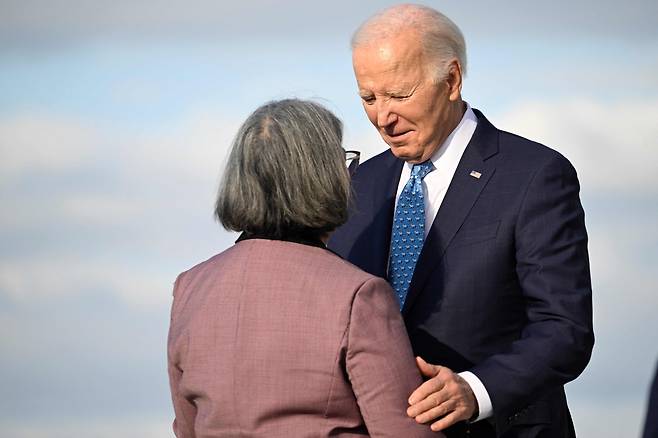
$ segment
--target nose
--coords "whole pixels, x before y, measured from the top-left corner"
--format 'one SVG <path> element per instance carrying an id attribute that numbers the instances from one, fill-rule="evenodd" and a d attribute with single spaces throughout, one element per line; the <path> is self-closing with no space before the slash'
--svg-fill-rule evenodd
<path id="1" fill-rule="evenodd" d="M 376 107 L 377 115 L 377 126 L 380 128 L 384 128 L 390 125 L 396 121 L 397 117 L 391 110 L 390 105 L 390 101 L 382 99 L 377 100 L 377 109 Z"/>

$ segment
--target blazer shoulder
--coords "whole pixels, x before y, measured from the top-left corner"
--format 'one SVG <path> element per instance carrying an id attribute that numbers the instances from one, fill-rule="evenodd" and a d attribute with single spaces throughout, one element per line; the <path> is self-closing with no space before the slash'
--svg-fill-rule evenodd
<path id="1" fill-rule="evenodd" d="M 357 169 L 356 175 L 363 176 L 367 175 L 368 176 L 378 173 L 382 171 L 382 169 L 388 168 L 395 165 L 398 160 L 390 151 L 390 149 L 388 149 L 370 158 L 359 165 Z"/>
<path id="2" fill-rule="evenodd" d="M 332 258 L 332 270 L 335 270 L 336 274 L 351 278 L 358 284 L 363 284 L 371 280 L 381 278 L 365 271 L 332 251 L 329 251 L 327 256 Z"/>
<path id="3" fill-rule="evenodd" d="M 527 164 L 532 163 L 539 167 L 555 162 L 562 166 L 568 167 L 572 167 L 570 161 L 560 152 L 550 147 L 536 141 L 531 140 L 516 134 L 501 130 L 499 130 L 499 144 L 501 155 L 507 160 L 511 160 Z"/>
<path id="4" fill-rule="evenodd" d="M 310 248 L 315 251 L 302 254 L 298 261 L 301 266 L 302 263 L 308 266 L 300 276 L 308 278 L 312 282 L 319 284 L 323 288 L 334 290 L 336 297 L 341 296 L 346 299 L 353 300 L 355 297 L 365 286 L 370 285 L 378 290 L 386 290 L 388 283 L 383 279 L 365 271 L 332 251 L 315 248 Z"/>
<path id="5" fill-rule="evenodd" d="M 219 253 L 212 256 L 206 260 L 201 262 L 178 274 L 174 284 L 174 296 L 180 295 L 188 286 L 196 280 L 205 277 L 210 273 L 217 272 L 219 267 L 228 263 L 233 263 L 238 262 L 243 258 L 239 255 L 243 250 L 234 245 Z M 237 257 L 231 256 L 234 252 Z"/>
<path id="6" fill-rule="evenodd" d="M 469 146 L 479 149 L 485 160 L 493 156 L 497 165 L 508 166 L 512 169 L 525 170 L 537 169 L 543 167 L 549 163 L 557 163 L 561 167 L 572 167 L 568 159 L 554 149 L 543 144 L 513 133 L 496 128 L 479 110 L 473 109 L 478 119 L 478 125 Z"/>
<path id="7" fill-rule="evenodd" d="M 179 278 L 184 277 L 192 277 L 210 268 L 216 267 L 216 265 L 221 264 L 226 258 L 227 253 L 233 252 L 235 246 L 232 246 L 221 252 L 214 255 L 203 261 L 196 264 L 184 271 L 179 274 Z"/>

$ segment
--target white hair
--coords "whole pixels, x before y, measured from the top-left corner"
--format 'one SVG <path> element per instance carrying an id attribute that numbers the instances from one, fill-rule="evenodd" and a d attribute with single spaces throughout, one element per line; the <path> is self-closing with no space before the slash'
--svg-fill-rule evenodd
<path id="1" fill-rule="evenodd" d="M 461 31 L 455 23 L 443 14 L 427 6 L 411 4 L 403 4 L 388 8 L 371 17 L 361 24 L 352 36 L 351 43 L 352 49 L 363 46 L 375 41 L 393 37 L 405 31 L 413 31 L 418 34 L 425 54 L 430 61 L 435 80 L 442 80 L 448 73 L 448 65 L 452 60 L 457 59 L 461 68 L 462 76 L 466 75 L 467 64 L 465 40 Z"/>

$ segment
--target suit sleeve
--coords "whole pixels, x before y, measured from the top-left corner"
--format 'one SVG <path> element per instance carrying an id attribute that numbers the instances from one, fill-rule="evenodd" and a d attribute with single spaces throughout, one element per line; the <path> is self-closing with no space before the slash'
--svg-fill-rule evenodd
<path id="1" fill-rule="evenodd" d="M 355 396 L 371 437 L 441 437 L 442 434 L 432 433 L 427 425 L 420 425 L 406 415 L 409 395 L 423 382 L 416 366 L 411 348 L 394 293 L 383 279 L 375 278 L 365 282 L 356 293 L 352 306 L 347 336 L 346 368 Z"/>
<path id="2" fill-rule="evenodd" d="M 181 367 L 182 357 L 186 342 L 186 335 L 181 327 L 177 326 L 176 321 L 177 310 L 179 305 L 182 273 L 177 279 L 174 288 L 174 300 L 172 306 L 171 316 L 168 340 L 168 372 L 171 392 L 175 416 L 173 423 L 173 429 L 177 438 L 195 438 L 194 423 L 196 415 L 196 406 L 184 396 L 181 386 L 184 371 Z"/>
<path id="3" fill-rule="evenodd" d="M 649 394 L 649 400 L 646 413 L 644 427 L 642 438 L 653 438 L 658 437 L 658 369 L 657 367 L 654 375 L 653 380 Z"/>
<path id="4" fill-rule="evenodd" d="M 527 320 L 518 340 L 511 344 L 508 350 L 489 358 L 471 369 L 482 381 L 490 394 L 498 426 L 508 424 L 514 420 L 514 413 L 545 393 L 562 385 L 578 376 L 588 363 L 594 342 L 592 323 L 591 287 L 584 213 L 579 198 L 579 186 L 575 170 L 565 158 L 557 153 L 538 170 L 528 187 L 519 211 L 515 234 L 517 279 L 525 302 Z"/>

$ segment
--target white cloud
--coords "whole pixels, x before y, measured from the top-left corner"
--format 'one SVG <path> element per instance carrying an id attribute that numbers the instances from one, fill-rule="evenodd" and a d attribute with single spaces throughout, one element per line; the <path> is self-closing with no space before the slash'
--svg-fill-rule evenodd
<path id="1" fill-rule="evenodd" d="M 6 196 L 5 202 L 11 203 L 11 213 L 0 216 L 0 225 L 6 231 L 33 230 L 37 228 L 48 228 L 57 224 L 65 224 L 72 226 L 97 227 L 99 231 L 114 227 L 126 227 L 137 222 L 142 221 L 147 212 L 144 201 L 116 193 L 101 193 L 90 191 L 85 192 L 86 187 L 82 186 L 76 191 L 27 196 L 19 191 Z"/>
<path id="2" fill-rule="evenodd" d="M 569 404 L 577 436 L 604 438 L 639 437 L 643 422 L 644 402 L 620 400 L 612 394 L 612 397 L 601 400 L 589 400 L 569 399 Z M 609 421 L 616 418 L 623 421 Z"/>
<path id="3" fill-rule="evenodd" d="M 66 117 L 54 113 L 28 114 L 12 114 L 0 119 L 0 172 L 4 178 L 48 172 L 69 172 L 75 170 L 89 170 L 97 166 L 121 176 L 148 180 L 154 171 L 167 173 L 171 178 L 188 177 L 214 180 L 220 172 L 234 135 L 247 114 L 225 114 L 217 111 L 196 109 L 168 125 L 149 130 L 141 134 L 114 132 L 107 132 L 99 127 L 93 119 Z"/>
<path id="4" fill-rule="evenodd" d="M 63 420 L 46 420 L 23 422 L 14 421 L 0 422 L 0 430 L 4 437 L 17 438 L 61 438 L 80 437 L 111 438 L 119 436 L 126 438 L 159 438 L 173 436 L 171 424 L 173 417 L 169 418 L 142 418 L 127 417 L 94 419 L 74 418 Z"/>
<path id="5" fill-rule="evenodd" d="M 53 298 L 65 296 L 81 296 L 100 292 L 112 294 L 122 302 L 136 310 L 167 309 L 170 303 L 175 274 L 169 274 L 166 269 L 159 270 L 149 269 L 130 260 L 114 260 L 108 253 L 103 257 L 66 254 L 61 249 L 57 255 L 33 256 L 26 259 L 5 259 L 0 267 L 0 287 L 10 299 L 22 304 L 39 301 L 44 298 Z M 108 248 L 99 250 L 109 253 Z"/>
<path id="6" fill-rule="evenodd" d="M 218 178 L 238 122 L 211 112 L 198 111 L 166 128 L 111 145 L 102 141 L 103 132 L 80 120 L 64 119 L 55 115 L 36 117 L 10 117 L 0 121 L 3 145 L 12 145 L 0 163 L 3 175 L 14 179 L 56 174 L 45 189 L 34 192 L 22 186 L 1 193 L 4 205 L 12 213 L 0 216 L 2 235 L 14 242 L 15 256 L 7 244 L 0 269 L 0 287 L 13 301 L 30 302 L 44 296 L 76 295 L 102 290 L 108 291 L 125 303 L 138 309 L 169 305 L 172 285 L 177 273 L 228 245 L 234 236 L 223 232 L 212 220 L 212 204 Z M 20 255 L 25 247 L 31 256 Z M 43 149 L 53 157 L 38 154 Z"/>
<path id="7" fill-rule="evenodd" d="M 658 100 L 647 101 L 643 100 L 613 103 L 579 99 L 575 99 L 565 102 L 520 102 L 505 112 L 492 117 L 497 127 L 543 143 L 558 150 L 571 160 L 578 172 L 584 192 L 626 193 L 657 193 L 658 185 Z"/>
<path id="8" fill-rule="evenodd" d="M 10 214 L 0 216 L 0 224 L 5 230 L 20 229 L 57 222 L 103 228 L 110 226 L 147 226 L 175 205 L 193 198 L 208 203 L 202 208 L 210 215 L 214 194 L 234 135 L 241 123 L 236 118 L 210 111 L 198 110 L 184 117 L 168 126 L 138 135 L 105 132 L 89 120 L 62 117 L 54 114 L 9 116 L 0 119 L 0 180 L 6 184 L 6 190 L 0 194 Z M 40 190 L 33 189 L 41 184 L 39 178 L 49 178 Z M 184 199 L 171 199 L 192 188 L 194 193 L 183 193 Z M 33 182 L 16 186 L 11 184 L 20 180 Z"/>
<path id="9" fill-rule="evenodd" d="M 655 347 L 655 339 L 647 337 L 645 333 L 658 333 L 658 322 L 655 317 L 655 310 L 658 306 L 658 297 L 655 293 L 656 276 L 654 260 L 647 256 L 647 249 L 658 242 L 657 234 L 646 227 L 641 227 L 635 232 L 619 238 L 619 230 L 633 228 L 632 218 L 620 223 L 606 223 L 605 217 L 599 217 L 597 226 L 590 227 L 590 254 L 593 294 L 594 326 L 597 340 L 591 364 L 586 372 L 592 376 L 586 381 L 590 386 L 583 391 L 604 392 L 612 386 L 619 386 L 615 390 L 619 397 L 637 393 L 638 388 L 643 389 L 643 383 L 637 379 L 652 371 L 658 351 Z M 604 382 L 620 368 L 627 371 L 610 383 Z M 647 232 L 645 237 L 639 236 L 642 231 Z"/>
<path id="10" fill-rule="evenodd" d="M 133 222 L 143 214 L 143 206 L 134 199 L 128 199 L 114 195 L 85 194 L 64 198 L 56 207 L 61 211 L 61 220 L 73 223 L 79 223 L 92 224 L 104 226 L 120 224 L 124 225 Z"/>
<path id="11" fill-rule="evenodd" d="M 52 115 L 18 114 L 0 120 L 0 170 L 0 174 L 5 181 L 9 178 L 25 172 L 56 171 L 61 172 L 70 170 L 81 166 L 89 161 L 93 155 L 97 142 L 98 137 L 93 128 L 77 119 Z"/>
<path id="12" fill-rule="evenodd" d="M 210 111 L 197 110 L 181 118 L 175 125 L 166 127 L 159 131 L 126 140 L 128 146 L 122 155 L 122 160 L 127 160 L 127 164 L 123 169 L 129 173 L 131 177 L 137 177 L 155 172 L 168 174 L 171 178 L 183 177 L 211 183 L 216 181 L 223 167 L 234 136 L 242 122 L 237 116 Z"/>

